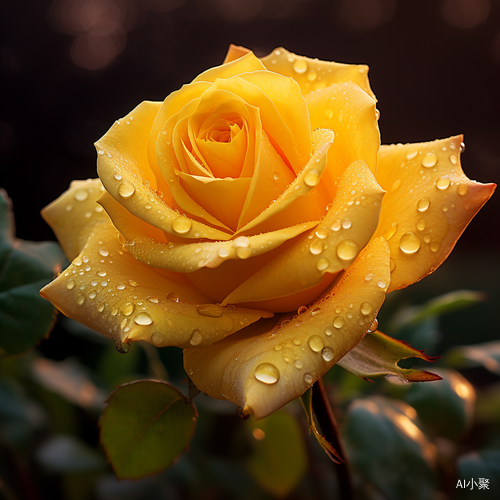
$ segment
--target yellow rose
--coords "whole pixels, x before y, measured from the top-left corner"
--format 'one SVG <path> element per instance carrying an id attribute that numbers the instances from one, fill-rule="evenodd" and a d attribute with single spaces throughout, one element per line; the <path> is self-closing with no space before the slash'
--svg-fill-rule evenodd
<path id="1" fill-rule="evenodd" d="M 368 67 L 311 60 L 279 48 L 261 60 L 244 48 L 231 47 L 224 64 L 206 71 L 161 102 L 143 102 L 113 126 L 97 143 L 99 179 L 73 182 L 70 189 L 43 211 L 72 264 L 41 292 L 63 312 L 120 343 L 143 340 L 158 346 L 182 346 L 186 371 L 200 390 L 217 399 L 228 399 L 260 419 L 301 394 L 361 340 L 374 322 L 387 292 L 407 286 L 435 270 L 448 255 L 464 228 L 493 192 L 495 186 L 470 182 L 460 167 L 461 136 L 427 143 L 380 147 L 375 98 L 368 83 Z"/>

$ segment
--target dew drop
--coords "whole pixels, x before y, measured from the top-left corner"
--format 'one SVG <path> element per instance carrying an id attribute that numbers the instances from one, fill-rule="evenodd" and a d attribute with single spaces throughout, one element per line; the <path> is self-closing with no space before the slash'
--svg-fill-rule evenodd
<path id="1" fill-rule="evenodd" d="M 123 343 L 117 340 L 115 346 L 117 351 L 121 354 L 126 354 L 130 351 L 131 347 L 132 346 L 128 343 Z"/>
<path id="2" fill-rule="evenodd" d="M 124 315 L 126 316 L 130 316 L 134 310 L 135 309 L 135 305 L 132 303 L 126 303 L 122 308 L 121 310 Z"/>
<path id="3" fill-rule="evenodd" d="M 240 236 L 235 239 L 234 239 L 232 243 L 233 247 L 238 248 L 248 248 L 250 245 L 250 241 L 248 237 L 244 236 Z"/>
<path id="4" fill-rule="evenodd" d="M 331 228 L 333 231 L 337 231 L 340 230 L 341 226 L 341 222 L 339 220 L 335 220 L 332 225 Z"/>
<path id="5" fill-rule="evenodd" d="M 360 310 L 363 315 L 369 315 L 372 311 L 372 305 L 368 302 L 364 302 L 361 306 Z"/>
<path id="6" fill-rule="evenodd" d="M 70 279 L 70 281 L 69 279 L 66 285 L 67 289 L 70 290 L 74 288 L 75 284 L 74 280 Z"/>
<path id="7" fill-rule="evenodd" d="M 223 247 L 218 249 L 217 254 L 220 258 L 225 258 L 229 256 L 229 250 Z"/>
<path id="8" fill-rule="evenodd" d="M 350 219 L 346 218 L 342 221 L 342 228 L 347 229 L 349 229 L 352 225 L 352 223 Z"/>
<path id="9" fill-rule="evenodd" d="M 307 186 L 313 187 L 317 185 L 319 181 L 319 174 L 317 170 L 313 168 L 314 169 L 311 169 L 306 173 L 304 177 L 304 181 Z"/>
<path id="10" fill-rule="evenodd" d="M 465 184 L 459 184 L 457 190 L 458 194 L 462 196 L 463 196 L 467 193 L 468 189 L 468 186 Z"/>
<path id="11" fill-rule="evenodd" d="M 369 333 L 371 333 L 377 330 L 378 326 L 378 321 L 376 318 L 370 326 L 368 330 Z"/>
<path id="12" fill-rule="evenodd" d="M 89 294 L 89 298 L 92 299 L 94 299 L 96 296 L 97 295 L 95 291 L 91 291 Z"/>
<path id="13" fill-rule="evenodd" d="M 318 271 L 322 271 L 326 270 L 329 266 L 330 264 L 329 260 L 323 257 L 317 260 L 316 267 Z"/>
<path id="14" fill-rule="evenodd" d="M 461 142 L 459 151 L 461 152 L 459 153 L 463 153 L 464 152 L 466 147 L 464 142 Z"/>
<path id="15" fill-rule="evenodd" d="M 115 180 L 122 180 L 122 175 L 118 174 L 120 173 L 115 173 L 114 176 Z"/>
<path id="16" fill-rule="evenodd" d="M 329 120 L 330 119 L 333 117 L 333 111 L 331 109 L 327 109 L 325 112 L 325 114 Z"/>
<path id="17" fill-rule="evenodd" d="M 277 181 L 279 178 L 280 177 L 278 172 L 274 172 L 273 175 L 274 180 Z"/>
<path id="18" fill-rule="evenodd" d="M 106 248 L 102 247 L 99 250 L 99 254 L 104 257 L 105 257 L 109 255 L 109 251 Z"/>
<path id="19" fill-rule="evenodd" d="M 294 364 L 294 365 L 297 369 L 301 369 L 303 368 L 303 364 L 301 360 L 296 360 Z"/>
<path id="20" fill-rule="evenodd" d="M 435 166 L 438 160 L 436 154 L 431 152 L 432 153 L 427 153 L 422 160 L 422 166 L 429 168 Z"/>
<path id="21" fill-rule="evenodd" d="M 441 176 L 443 177 L 438 178 L 436 182 L 436 187 L 441 190 L 445 190 L 449 187 L 450 183 L 450 178 L 446 176 Z"/>
<path id="22" fill-rule="evenodd" d="M 414 151 L 409 153 L 406 155 L 406 157 L 409 161 L 410 160 L 414 158 L 417 154 L 417 151 Z"/>
<path id="23" fill-rule="evenodd" d="M 134 287 L 137 286 L 137 282 L 133 280 L 129 280 L 128 284 Z"/>
<path id="24" fill-rule="evenodd" d="M 426 224 L 424 219 L 423 218 L 419 218 L 416 224 L 417 230 L 422 231 L 425 229 Z"/>
<path id="25" fill-rule="evenodd" d="M 244 260 L 245 259 L 249 258 L 252 254 L 252 250 L 249 248 L 240 247 L 236 248 L 236 254 L 239 258 Z"/>
<path id="26" fill-rule="evenodd" d="M 175 218 L 172 224 L 172 230 L 177 233 L 180 234 L 186 234 L 190 230 L 192 226 L 192 222 L 189 218 L 182 216 Z"/>
<path id="27" fill-rule="evenodd" d="M 342 317 L 338 316 L 338 318 L 337 316 L 333 322 L 333 326 L 338 329 L 342 328 L 344 325 L 344 320 Z"/>
<path id="28" fill-rule="evenodd" d="M 154 296 L 148 296 L 147 299 L 149 302 L 157 304 L 159 303 L 159 301 L 158 297 Z"/>
<path id="29" fill-rule="evenodd" d="M 219 305 L 215 304 L 206 304 L 197 306 L 196 305 L 196 309 L 198 313 L 199 314 L 206 317 L 218 318 L 222 316 L 223 312 L 223 310 Z"/>
<path id="30" fill-rule="evenodd" d="M 308 343 L 308 344 L 312 351 L 316 352 L 320 352 L 324 346 L 324 342 L 322 338 L 318 335 L 314 335 L 309 338 Z"/>
<path id="31" fill-rule="evenodd" d="M 293 64 L 293 69 L 296 73 L 301 74 L 305 73 L 308 67 L 307 62 L 303 59 L 296 59 L 294 63 Z"/>
<path id="32" fill-rule="evenodd" d="M 189 341 L 191 345 L 195 346 L 200 344 L 202 340 L 202 333 L 197 329 L 193 330 L 193 331 Z"/>
<path id="33" fill-rule="evenodd" d="M 390 258 L 390 272 L 392 273 L 396 267 L 396 263 L 395 263 L 394 259 Z"/>
<path id="34" fill-rule="evenodd" d="M 278 369 L 273 364 L 269 363 L 263 363 L 258 365 L 255 371 L 254 375 L 257 380 L 263 383 L 270 385 L 275 384 L 279 380 L 280 374 Z"/>
<path id="35" fill-rule="evenodd" d="M 377 282 L 377 286 L 382 289 L 384 289 L 386 286 L 386 284 L 384 280 L 380 280 Z"/>
<path id="36" fill-rule="evenodd" d="M 318 238 L 323 239 L 327 238 L 328 234 L 328 230 L 324 227 L 320 226 L 319 228 L 318 226 L 315 232 L 315 233 Z"/>
<path id="37" fill-rule="evenodd" d="M 327 336 L 331 336 L 333 332 L 332 328 L 330 327 L 326 327 L 325 330 L 325 335 Z"/>
<path id="38" fill-rule="evenodd" d="M 123 290 L 125 289 L 125 285 L 123 284 L 118 284 L 116 288 L 119 290 Z"/>
<path id="39" fill-rule="evenodd" d="M 319 239 L 315 239 L 311 244 L 309 249 L 310 251 L 313 255 L 318 255 L 323 251 L 324 245 L 323 241 Z"/>
<path id="40" fill-rule="evenodd" d="M 450 155 L 449 159 L 452 164 L 456 165 L 458 162 L 457 156 L 452 154 L 453 155 Z"/>
<path id="41" fill-rule="evenodd" d="M 399 246 L 401 250 L 406 254 L 410 255 L 415 253 L 419 250 L 421 245 L 421 241 L 419 237 L 415 233 L 411 232 L 406 232 L 408 233 L 403 234 L 400 240 Z"/>
<path id="42" fill-rule="evenodd" d="M 175 302 L 179 302 L 180 301 L 180 297 L 179 296 L 176 292 L 170 291 L 169 291 L 166 296 L 168 300 Z"/>
<path id="43" fill-rule="evenodd" d="M 119 186 L 118 189 L 118 193 L 121 197 L 126 198 L 128 198 L 132 196 L 135 192 L 135 186 L 131 183 L 127 181 L 123 181 Z"/>
<path id="44" fill-rule="evenodd" d="M 103 312 L 104 308 L 104 304 L 99 304 L 97 308 L 98 312 Z"/>
<path id="45" fill-rule="evenodd" d="M 313 381 L 313 377 L 310 373 L 306 373 L 305 375 L 304 373 L 304 380 L 308 385 L 312 385 Z"/>
<path id="46" fill-rule="evenodd" d="M 317 77 L 317 73 L 314 71 L 312 70 L 308 72 L 306 76 L 308 81 L 314 81 Z"/>
<path id="47" fill-rule="evenodd" d="M 82 305 L 83 304 L 85 300 L 85 296 L 84 295 L 79 293 L 77 296 L 76 301 L 78 305 Z"/>
<path id="48" fill-rule="evenodd" d="M 358 253 L 358 245 L 354 241 L 346 239 L 346 240 L 341 241 L 337 247 L 336 252 L 338 257 L 343 260 L 351 260 L 355 258 Z"/>
<path id="49" fill-rule="evenodd" d="M 302 314 L 303 314 L 307 311 L 307 307 L 305 306 L 300 306 L 297 311 L 299 315 Z"/>
<path id="50" fill-rule="evenodd" d="M 156 345 L 161 345 L 163 342 L 163 336 L 161 333 L 157 332 L 156 332 L 152 334 L 151 338 L 151 342 Z"/>
<path id="51" fill-rule="evenodd" d="M 323 359 L 327 362 L 330 362 L 334 357 L 334 352 L 332 348 L 328 346 L 325 346 L 322 350 L 321 354 Z"/>
<path id="52" fill-rule="evenodd" d="M 365 275 L 365 281 L 371 281 L 369 280 L 373 279 L 373 274 L 371 273 L 367 273 L 369 274 Z"/>
<path id="53" fill-rule="evenodd" d="M 430 206 L 431 203 L 429 199 L 427 198 L 421 198 L 417 203 L 417 209 L 419 212 L 423 212 L 427 211 Z"/>
<path id="54" fill-rule="evenodd" d="M 74 198 L 78 201 L 85 201 L 88 197 L 88 191 L 85 189 L 77 189 L 74 194 Z"/>
<path id="55" fill-rule="evenodd" d="M 440 247 L 440 243 L 436 242 L 431 242 L 430 244 L 430 248 L 432 252 L 436 252 L 438 251 Z"/>
<path id="56" fill-rule="evenodd" d="M 395 191 L 399 188 L 401 184 L 401 180 L 399 179 L 397 180 L 393 183 L 393 184 L 391 188 L 391 191 Z"/>
<path id="57" fill-rule="evenodd" d="M 153 321 L 150 315 L 146 312 L 139 312 L 134 318 L 134 322 L 139 325 L 144 326 L 152 325 Z"/>

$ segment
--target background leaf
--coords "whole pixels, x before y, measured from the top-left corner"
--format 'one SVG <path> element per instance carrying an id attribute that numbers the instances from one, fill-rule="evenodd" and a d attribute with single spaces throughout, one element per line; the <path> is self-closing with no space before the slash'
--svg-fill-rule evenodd
<path id="1" fill-rule="evenodd" d="M 65 257 L 57 243 L 47 242 L 35 243 L 16 239 L 14 235 L 14 220 L 6 193 L 1 190 L 0 195 L 0 356 L 18 354 L 29 350 L 41 340 L 51 329 L 55 318 L 55 309 L 52 304 L 40 296 L 39 291 L 62 267 Z"/>
<path id="2" fill-rule="evenodd" d="M 116 473 L 119 478 L 138 478 L 156 473 L 168 467 L 187 446 L 193 434 L 196 422 L 196 411 L 194 405 L 188 402 L 179 390 L 165 382 L 149 380 L 141 380 L 120 386 L 108 399 L 108 404 L 99 422 L 101 430 L 101 442 Z"/>

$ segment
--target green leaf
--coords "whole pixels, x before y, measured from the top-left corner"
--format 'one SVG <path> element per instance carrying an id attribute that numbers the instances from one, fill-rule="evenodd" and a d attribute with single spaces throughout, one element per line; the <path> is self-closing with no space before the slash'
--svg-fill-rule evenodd
<path id="1" fill-rule="evenodd" d="M 56 243 L 48 242 L 35 243 L 16 239 L 14 235 L 14 218 L 9 206 L 9 201 L 4 191 L 0 191 L 0 356 L 17 354 L 25 352 L 35 346 L 50 330 L 55 319 L 55 308 L 46 300 L 40 296 L 39 291 L 61 269 L 65 258 L 60 248 Z"/>
<path id="2" fill-rule="evenodd" d="M 312 402 L 312 386 L 300 397 L 301 402 L 305 412 L 310 428 L 318 442 L 323 449 L 331 460 L 336 463 L 342 462 L 342 459 L 339 454 L 333 446 L 326 439 L 319 431 L 317 428 L 314 417 L 314 412 Z"/>
<path id="3" fill-rule="evenodd" d="M 459 367 L 470 366 L 482 366 L 493 373 L 500 375 L 500 341 L 492 341 L 479 344 L 457 347 L 450 350 L 445 359 L 448 365 Z"/>
<path id="4" fill-rule="evenodd" d="M 430 362 L 435 361 L 438 357 L 429 357 L 421 351 L 414 349 L 406 342 L 394 339 L 380 332 L 375 332 L 369 334 L 353 349 L 336 363 L 358 377 L 366 379 L 388 377 L 394 377 L 404 382 L 417 382 L 435 380 L 439 381 L 440 377 L 429 372 L 415 369 L 402 369 L 397 363 L 403 359 L 412 358 L 419 358 Z"/>
<path id="5" fill-rule="evenodd" d="M 434 318 L 471 306 L 478 302 L 485 300 L 486 296 L 483 292 L 464 290 L 458 290 L 440 296 L 433 299 L 420 306 L 416 306 L 405 308 L 398 316 L 397 323 L 400 327 L 406 324 L 413 325 L 420 323 L 429 318 Z"/>
<path id="6" fill-rule="evenodd" d="M 427 427 L 439 435 L 457 440 L 471 425 L 474 411 L 475 392 L 472 386 L 462 375 L 452 370 L 437 370 L 442 379 L 431 384 L 417 384 L 412 386 L 404 396 L 405 401 L 411 405 L 417 410 L 419 418 L 425 423 Z"/>
<path id="7" fill-rule="evenodd" d="M 281 497 L 287 496 L 296 486 L 306 471 L 307 465 L 306 451 L 301 430 L 295 418 L 285 411 L 278 411 L 268 417 L 257 421 L 253 419 L 247 421 L 246 426 L 251 433 L 251 439 L 253 451 L 247 461 L 248 470 L 261 487 L 276 496 Z"/>
<path id="8" fill-rule="evenodd" d="M 118 477 L 134 479 L 157 473 L 169 466 L 188 445 L 194 431 L 197 414 L 194 405 L 187 400 L 178 389 L 165 382 L 150 380 L 141 380 L 120 386 L 111 395 L 99 423 L 101 430 L 101 442 Z"/>
<path id="9" fill-rule="evenodd" d="M 91 470 L 102 469 L 105 465 L 105 461 L 102 455 L 97 451 L 75 437 L 66 435 L 57 435 L 51 437 L 40 446 L 36 452 L 36 457 L 39 463 L 51 471 L 59 473 L 63 473 L 82 472 Z"/>
<path id="10" fill-rule="evenodd" d="M 498 446 L 485 449 L 461 456 L 457 461 L 456 496 L 456 500 L 477 500 L 478 498 L 486 500 L 496 500 L 498 497 L 498 486 L 500 483 L 500 449 Z M 480 488 L 481 483 L 488 485 Z"/>
<path id="11" fill-rule="evenodd" d="M 389 500 L 411 499 L 416 500 L 427 500 L 433 497 L 434 483 L 434 476 L 432 468 L 434 449 L 415 422 L 416 412 L 412 407 L 400 401 L 377 397 L 367 399 L 357 399 L 350 405 L 342 433 L 355 479 L 361 498 L 383 498 Z"/>

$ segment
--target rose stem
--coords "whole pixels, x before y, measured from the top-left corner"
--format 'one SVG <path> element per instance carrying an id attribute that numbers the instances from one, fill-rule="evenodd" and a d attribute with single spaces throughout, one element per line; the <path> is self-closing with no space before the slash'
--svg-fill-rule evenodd
<path id="1" fill-rule="evenodd" d="M 336 449 L 344 463 L 335 464 L 335 470 L 338 476 L 340 496 L 343 500 L 350 500 L 354 498 L 349 471 L 349 466 L 344 448 L 342 444 L 338 429 L 338 424 L 333 412 L 330 402 L 323 383 L 321 378 L 315 382 L 312 392 L 312 403 L 315 414 L 322 432 L 327 441 Z"/>

